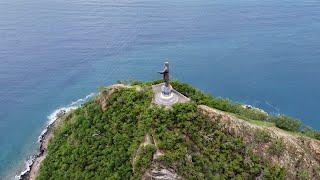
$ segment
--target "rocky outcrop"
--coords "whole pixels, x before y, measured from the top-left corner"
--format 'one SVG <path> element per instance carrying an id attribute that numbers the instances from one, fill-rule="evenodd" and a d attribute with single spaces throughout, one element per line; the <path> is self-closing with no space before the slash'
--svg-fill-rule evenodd
<path id="1" fill-rule="evenodd" d="M 131 162 L 133 168 L 133 172 L 135 172 L 136 160 L 137 162 L 138 157 L 141 153 L 142 149 L 148 145 L 154 145 L 153 141 L 152 140 L 152 139 L 148 133 L 147 133 L 144 138 L 144 141 L 140 144 L 138 148 L 134 154 Z"/>
<path id="2" fill-rule="evenodd" d="M 320 179 L 320 141 L 297 134 L 290 133 L 275 127 L 260 126 L 241 119 L 225 112 L 202 105 L 198 105 L 199 112 L 211 119 L 212 122 L 220 125 L 222 130 L 236 137 L 242 138 L 247 146 L 256 154 L 263 157 L 268 160 L 270 160 L 272 164 L 285 168 L 286 172 L 286 179 L 297 179 L 302 175 L 309 179 Z"/>
<path id="3" fill-rule="evenodd" d="M 100 91 L 100 93 L 96 100 L 101 106 L 101 109 L 104 111 L 106 111 L 108 107 L 108 105 L 107 100 L 110 95 L 116 91 L 121 89 L 124 88 L 130 87 L 131 86 L 127 86 L 123 84 L 115 84 L 108 87 L 104 88 L 103 87 Z"/>
<path id="4" fill-rule="evenodd" d="M 162 167 L 158 165 L 153 165 L 153 167 L 145 173 L 143 177 L 142 176 L 142 180 L 173 180 L 182 179 L 171 169 L 169 169 L 165 167 Z"/>
<path id="5" fill-rule="evenodd" d="M 153 137 L 153 136 L 147 133 L 144 138 L 144 140 L 139 146 L 132 159 L 132 162 L 133 172 L 135 172 L 135 169 L 136 161 L 140 155 L 142 148 L 146 147 L 147 145 L 151 145 L 155 147 L 156 151 L 153 156 L 153 160 L 150 168 L 147 170 L 145 172 L 141 179 L 146 180 L 176 180 L 181 179 L 175 172 L 174 170 L 166 167 L 157 161 L 158 158 L 164 154 L 158 147 L 156 141 Z"/>
<path id="6" fill-rule="evenodd" d="M 48 146 L 51 139 L 53 138 L 54 134 L 54 130 L 63 124 L 64 120 L 65 122 L 71 114 L 72 110 L 70 108 L 69 111 L 64 110 L 60 110 L 56 115 L 56 120 L 46 128 L 46 130 L 39 138 L 40 147 L 39 148 L 39 153 L 33 157 L 32 162 L 30 165 L 29 170 L 24 173 L 17 178 L 17 179 L 24 180 L 35 180 L 39 174 L 41 164 L 45 158 L 48 152 Z"/>

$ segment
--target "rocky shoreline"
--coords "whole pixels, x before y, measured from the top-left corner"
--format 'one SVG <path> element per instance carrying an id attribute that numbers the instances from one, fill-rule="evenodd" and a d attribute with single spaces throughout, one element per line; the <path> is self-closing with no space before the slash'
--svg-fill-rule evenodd
<path id="1" fill-rule="evenodd" d="M 62 124 L 63 121 L 68 115 L 72 109 L 62 109 L 53 115 L 55 116 L 53 120 L 45 129 L 39 137 L 38 141 L 40 144 L 39 148 L 39 152 L 30 157 L 30 158 L 27 162 L 27 167 L 25 171 L 24 171 L 18 176 L 14 179 L 25 180 L 34 180 L 38 174 L 39 172 L 41 163 L 45 158 L 47 154 L 47 150 L 49 142 L 52 139 L 54 130 L 57 127 Z"/>
<path id="2" fill-rule="evenodd" d="M 20 175 L 15 176 L 14 180 L 22 180 L 35 179 L 39 172 L 41 162 L 44 160 L 47 153 L 48 144 L 50 140 L 53 136 L 53 132 L 56 127 L 60 125 L 61 125 L 64 120 L 71 112 L 79 107 L 84 103 L 96 95 L 96 93 L 90 93 L 90 94 L 83 98 L 77 100 L 73 102 L 69 105 L 65 107 L 60 108 L 56 110 L 48 117 L 49 121 L 47 126 L 46 127 L 42 132 L 38 139 L 39 144 L 39 148 L 38 153 L 31 156 L 26 162 L 26 169 L 20 173 Z"/>

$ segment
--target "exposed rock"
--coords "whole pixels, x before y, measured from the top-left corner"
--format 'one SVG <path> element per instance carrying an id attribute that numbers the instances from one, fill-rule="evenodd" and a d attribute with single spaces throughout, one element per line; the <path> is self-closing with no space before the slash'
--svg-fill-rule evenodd
<path id="1" fill-rule="evenodd" d="M 152 145 L 154 144 L 152 140 L 152 139 L 148 133 L 147 133 L 144 138 L 144 141 L 141 143 L 133 156 L 132 161 L 131 163 L 133 168 L 133 172 L 135 172 L 136 161 L 137 161 L 139 155 L 140 155 L 142 148 L 148 145 Z"/>
<path id="2" fill-rule="evenodd" d="M 251 105 L 250 105 L 245 104 L 241 106 L 244 108 L 247 109 L 252 109 L 258 111 L 267 115 L 268 115 L 268 113 L 262 109 L 255 107 Z"/>
<path id="3" fill-rule="evenodd" d="M 169 169 L 164 167 L 154 166 L 154 167 L 146 172 L 142 178 L 142 180 L 173 180 L 182 179 L 171 169 Z"/>
<path id="4" fill-rule="evenodd" d="M 154 155 L 153 156 L 153 161 L 150 169 L 145 172 L 142 178 L 144 180 L 174 180 L 181 179 L 175 172 L 174 170 L 167 168 L 162 165 L 158 162 L 156 161 L 158 157 L 162 156 L 165 153 L 158 148 L 156 140 L 155 141 L 154 137 L 147 133 L 144 138 L 144 140 L 140 145 L 135 154 L 132 160 L 133 172 L 135 171 L 135 163 L 138 157 L 141 152 L 142 148 L 148 145 L 153 145 L 156 147 L 156 151 Z"/>
<path id="5" fill-rule="evenodd" d="M 154 135 L 151 137 L 153 138 L 153 142 L 156 148 L 156 152 L 153 157 L 154 160 L 158 159 L 159 157 L 164 155 L 164 152 L 163 151 L 159 149 L 158 144 L 155 138 L 154 139 Z"/>
<path id="6" fill-rule="evenodd" d="M 107 100 L 110 95 L 114 92 L 123 88 L 131 87 L 123 84 L 115 84 L 113 85 L 112 85 L 108 87 L 104 88 L 101 90 L 99 95 L 96 100 L 97 100 L 97 101 L 101 106 L 102 111 L 106 111 L 108 107 L 108 105 Z"/>
<path id="7" fill-rule="evenodd" d="M 66 111 L 67 110 L 62 109 L 64 110 L 60 110 L 56 116 L 58 117 L 56 118 L 59 118 L 65 115 Z"/>

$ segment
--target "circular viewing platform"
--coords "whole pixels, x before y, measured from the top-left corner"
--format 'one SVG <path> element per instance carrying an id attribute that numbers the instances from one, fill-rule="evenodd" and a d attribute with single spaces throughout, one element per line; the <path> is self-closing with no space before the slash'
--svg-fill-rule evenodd
<path id="1" fill-rule="evenodd" d="M 172 90 L 170 94 L 168 95 L 163 94 L 162 91 L 162 87 L 164 84 L 165 83 L 161 83 L 159 84 L 153 85 L 152 87 L 154 94 L 153 103 L 157 104 L 158 105 L 163 105 L 167 107 L 171 107 L 173 104 L 178 103 L 184 103 L 190 100 L 188 98 L 182 94 L 172 88 Z"/>

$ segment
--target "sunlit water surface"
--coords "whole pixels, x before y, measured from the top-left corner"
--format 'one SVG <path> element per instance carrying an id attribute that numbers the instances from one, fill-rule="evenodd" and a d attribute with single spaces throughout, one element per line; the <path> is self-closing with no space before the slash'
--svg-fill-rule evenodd
<path id="1" fill-rule="evenodd" d="M 188 82 L 201 89 L 217 96 L 224 96 L 236 101 L 254 105 L 273 113 L 285 113 L 301 119 L 307 124 L 320 129 L 320 114 L 319 110 L 320 88 L 320 6 L 319 0 L 286 1 L 270 0 L 266 1 L 258 0 L 202 0 L 198 1 L 182 0 L 104 0 L 48 0 L 44 1 L 32 0 L 1 0 L 0 5 L 0 179 L 8 179 L 24 170 L 24 160 L 37 149 L 37 138 L 47 123 L 47 116 L 57 108 L 65 106 L 95 91 L 98 86 L 111 84 L 120 79 L 133 79 L 150 80 L 160 78 L 156 71 L 160 70 L 164 61 L 168 58 L 172 66 L 173 78 Z"/>

